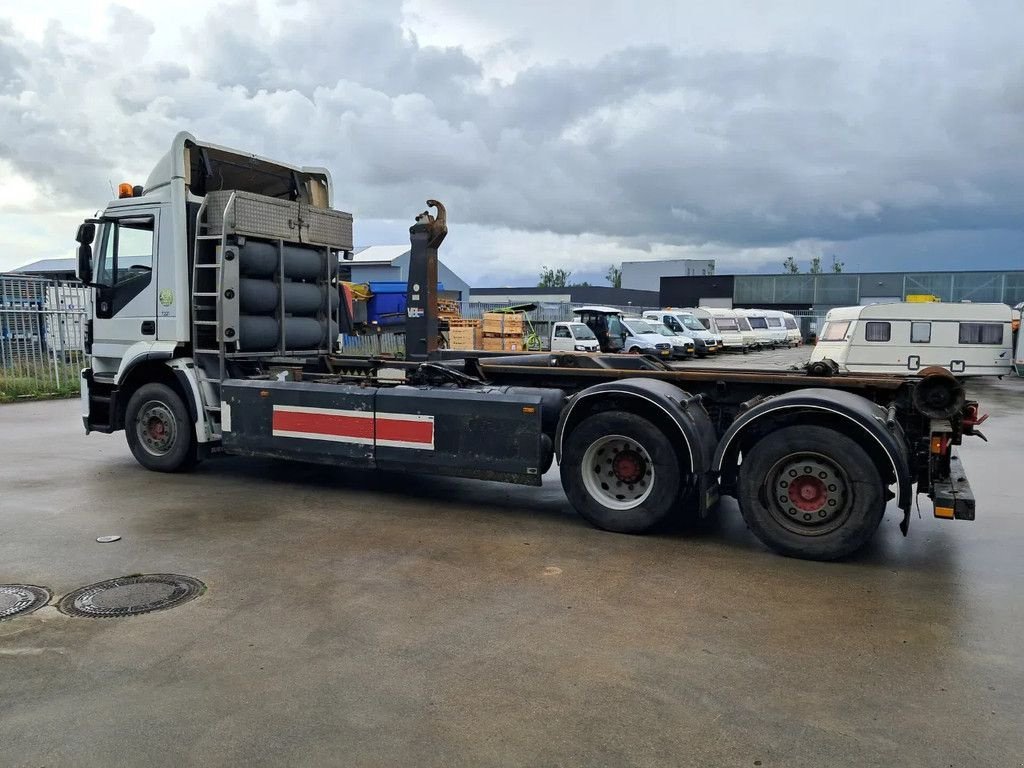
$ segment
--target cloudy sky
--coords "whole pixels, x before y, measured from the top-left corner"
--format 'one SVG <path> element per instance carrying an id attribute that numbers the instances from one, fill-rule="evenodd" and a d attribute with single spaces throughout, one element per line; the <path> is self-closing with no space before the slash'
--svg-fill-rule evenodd
<path id="1" fill-rule="evenodd" d="M 1024 268 L 1024 7 L 1019 0 L 836 1 L 549 0 L 427 0 L 108 3 L 65 0 L 18 4 L 6 0 L 0 4 L 0 270 L 49 256 L 69 255 L 76 222 L 104 205 L 119 180 L 142 181 L 177 131 L 298 164 L 325 165 L 333 171 L 336 206 L 355 213 L 359 245 L 405 242 L 409 222 L 428 196 L 440 198 L 449 208 L 451 233 L 441 255 L 473 285 L 533 284 L 542 264 L 566 267 L 582 279 L 599 280 L 610 264 L 634 258 L 714 257 L 721 271 L 779 271 L 784 257 L 838 256 L 851 269 Z"/>

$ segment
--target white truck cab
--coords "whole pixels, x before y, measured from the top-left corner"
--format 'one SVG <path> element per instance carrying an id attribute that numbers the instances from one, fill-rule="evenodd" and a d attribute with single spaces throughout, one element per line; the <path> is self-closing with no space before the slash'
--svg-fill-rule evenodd
<path id="1" fill-rule="evenodd" d="M 721 337 L 705 328 L 692 313 L 680 310 L 668 309 L 661 310 L 648 310 L 643 313 L 643 318 L 652 323 L 660 323 L 672 331 L 692 338 L 694 345 L 694 352 L 697 357 L 705 357 L 718 351 L 723 345 Z"/>
<path id="2" fill-rule="evenodd" d="M 637 336 L 641 328 L 648 328 L 656 335 L 662 336 L 661 342 L 667 341 L 671 346 L 671 358 L 676 359 L 689 359 L 695 356 L 695 346 L 694 339 L 689 336 L 671 330 L 664 325 L 644 318 L 624 318 L 624 322 L 633 334 Z"/>
<path id="3" fill-rule="evenodd" d="M 599 352 L 600 347 L 596 336 L 587 325 L 581 322 L 560 321 L 553 325 L 550 343 L 551 351 Z"/>

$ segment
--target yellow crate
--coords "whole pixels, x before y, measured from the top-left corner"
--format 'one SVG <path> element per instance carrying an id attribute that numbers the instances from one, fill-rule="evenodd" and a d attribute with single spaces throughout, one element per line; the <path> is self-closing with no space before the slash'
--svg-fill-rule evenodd
<path id="1" fill-rule="evenodd" d="M 483 329 L 485 333 L 522 336 L 524 329 L 524 324 L 522 315 L 505 313 L 484 313 L 483 318 Z"/>
<path id="2" fill-rule="evenodd" d="M 485 335 L 482 340 L 482 344 L 481 349 L 485 351 L 497 351 L 520 352 L 524 350 L 524 345 L 521 337 L 515 336 Z"/>
<path id="3" fill-rule="evenodd" d="M 449 348 L 456 350 L 471 350 L 479 348 L 479 329 L 472 327 L 452 327 L 449 331 Z"/>

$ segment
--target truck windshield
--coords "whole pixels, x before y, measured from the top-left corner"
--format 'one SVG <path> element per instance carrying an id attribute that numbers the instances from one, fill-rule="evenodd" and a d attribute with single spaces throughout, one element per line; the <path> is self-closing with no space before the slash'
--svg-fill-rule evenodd
<path id="1" fill-rule="evenodd" d="M 596 337 L 587 325 L 580 323 L 573 323 L 568 326 L 577 340 L 596 340 Z"/>

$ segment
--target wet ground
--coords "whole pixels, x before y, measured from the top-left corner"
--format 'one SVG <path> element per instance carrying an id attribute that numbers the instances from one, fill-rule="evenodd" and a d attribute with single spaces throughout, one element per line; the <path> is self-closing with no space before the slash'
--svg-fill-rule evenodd
<path id="1" fill-rule="evenodd" d="M 722 529 L 712 534 L 635 537 L 596 532 L 572 513 L 553 473 L 544 489 L 391 474 L 362 474 L 321 467 L 232 458 L 207 461 L 194 473 L 180 477 L 147 473 L 133 462 L 121 436 L 83 436 L 74 400 L 0 406 L 0 581 L 48 586 L 58 597 L 84 584 L 125 574 L 167 572 L 194 575 L 209 586 L 204 596 L 173 610 L 125 619 L 70 618 L 50 607 L 0 624 L 0 764 L 17 766 L 356 765 L 1013 766 L 1024 763 L 1024 524 L 1016 481 L 1024 451 L 1024 380 L 973 386 L 993 416 L 984 429 L 991 442 L 970 441 L 961 452 L 979 502 L 974 523 L 936 520 L 925 500 L 903 539 L 892 511 L 867 551 L 847 562 L 825 564 L 786 559 L 766 551 L 746 530 L 728 499 Z M 117 543 L 96 543 L 106 533 L 123 536 Z"/>

